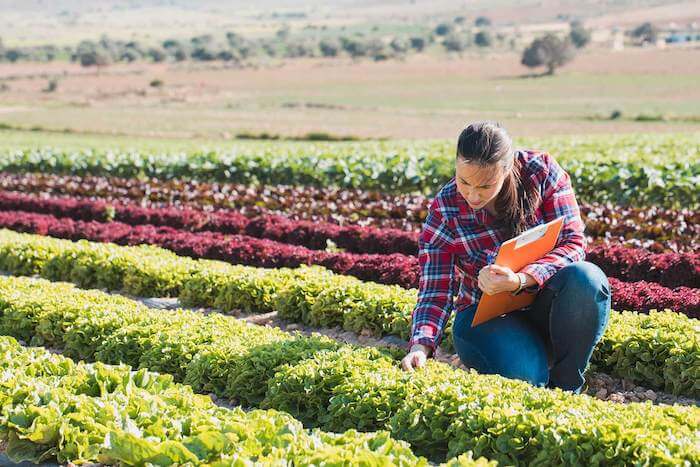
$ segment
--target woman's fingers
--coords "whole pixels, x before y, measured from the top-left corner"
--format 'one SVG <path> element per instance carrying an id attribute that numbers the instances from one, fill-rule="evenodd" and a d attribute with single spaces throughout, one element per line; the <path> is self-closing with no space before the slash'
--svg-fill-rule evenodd
<path id="1" fill-rule="evenodd" d="M 424 352 L 420 351 L 411 352 L 405 356 L 402 360 L 401 365 L 404 370 L 408 371 L 412 371 L 416 368 L 420 368 L 424 366 L 426 362 L 426 356 Z"/>
<path id="2" fill-rule="evenodd" d="M 426 357 L 424 353 L 422 352 L 416 352 L 416 354 L 413 358 L 413 362 L 416 368 L 420 368 L 424 366 L 426 361 Z"/>
<path id="3" fill-rule="evenodd" d="M 498 276 L 497 278 L 493 278 L 483 277 L 480 275 L 477 282 L 480 289 L 487 294 L 492 295 L 504 291 L 508 290 L 509 281 L 507 276 Z"/>
<path id="4" fill-rule="evenodd" d="M 494 294 L 494 289 L 489 279 L 480 276 L 478 280 L 478 286 L 479 286 L 481 290 L 490 295 Z"/>
<path id="5" fill-rule="evenodd" d="M 508 276 L 513 271 L 509 268 L 502 266 L 494 264 L 489 266 L 491 272 L 495 273 L 495 274 Z"/>
<path id="6" fill-rule="evenodd" d="M 402 360 L 402 368 L 407 371 L 413 371 L 413 360 L 412 362 L 415 352 L 411 352 L 405 356 Z"/>

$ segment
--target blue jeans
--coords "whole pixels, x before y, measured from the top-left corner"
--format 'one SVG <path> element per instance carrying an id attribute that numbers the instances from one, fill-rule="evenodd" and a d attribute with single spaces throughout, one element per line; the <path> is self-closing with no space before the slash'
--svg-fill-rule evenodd
<path id="1" fill-rule="evenodd" d="M 462 362 L 481 373 L 495 374 L 527 381 L 536 386 L 556 387 L 579 393 L 585 381 L 583 375 L 592 354 L 593 349 L 602 336 L 609 318 L 611 302 L 609 283 L 604 273 L 594 264 L 584 261 L 568 264 L 556 272 L 543 286 L 532 305 L 486 322 L 472 328 L 471 324 L 477 305 L 471 305 L 457 312 L 453 326 L 454 345 Z"/>

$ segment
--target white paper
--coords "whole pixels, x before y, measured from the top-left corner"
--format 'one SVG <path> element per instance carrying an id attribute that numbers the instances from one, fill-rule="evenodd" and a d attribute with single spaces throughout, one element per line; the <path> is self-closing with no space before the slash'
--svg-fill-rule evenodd
<path id="1" fill-rule="evenodd" d="M 522 234 L 516 238 L 515 247 L 516 250 L 533 242 L 544 236 L 547 230 L 548 224 L 542 224 Z"/>

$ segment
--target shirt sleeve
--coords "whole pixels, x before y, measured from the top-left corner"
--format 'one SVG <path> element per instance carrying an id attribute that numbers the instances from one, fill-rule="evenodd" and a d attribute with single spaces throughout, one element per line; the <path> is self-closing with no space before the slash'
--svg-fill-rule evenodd
<path id="1" fill-rule="evenodd" d="M 569 176 L 550 155 L 545 155 L 548 169 L 544 180 L 542 184 L 543 188 L 542 211 L 545 223 L 564 215 L 564 222 L 557 246 L 548 254 L 536 261 L 526 266 L 519 271 L 530 275 L 538 282 L 526 290 L 534 292 L 540 290 L 546 281 L 556 273 L 561 268 L 573 262 L 585 259 L 586 240 L 584 233 L 584 224 L 580 216 L 580 211 L 571 184 Z"/>
<path id="2" fill-rule="evenodd" d="M 449 224 L 437 210 L 430 210 L 419 238 L 419 257 L 420 273 L 418 299 L 412 315 L 411 338 L 409 342 L 409 347 L 415 344 L 424 344 L 434 350 L 442 340 L 444 326 L 448 320 L 452 311 L 455 255 L 455 243 L 453 231 Z"/>

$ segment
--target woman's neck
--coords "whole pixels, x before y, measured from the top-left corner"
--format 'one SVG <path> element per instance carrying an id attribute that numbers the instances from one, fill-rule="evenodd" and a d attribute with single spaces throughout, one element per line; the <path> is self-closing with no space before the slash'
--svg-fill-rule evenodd
<path id="1" fill-rule="evenodd" d="M 488 211 L 492 216 L 496 216 L 495 202 L 495 198 L 491 200 L 484 206 L 484 209 Z"/>

